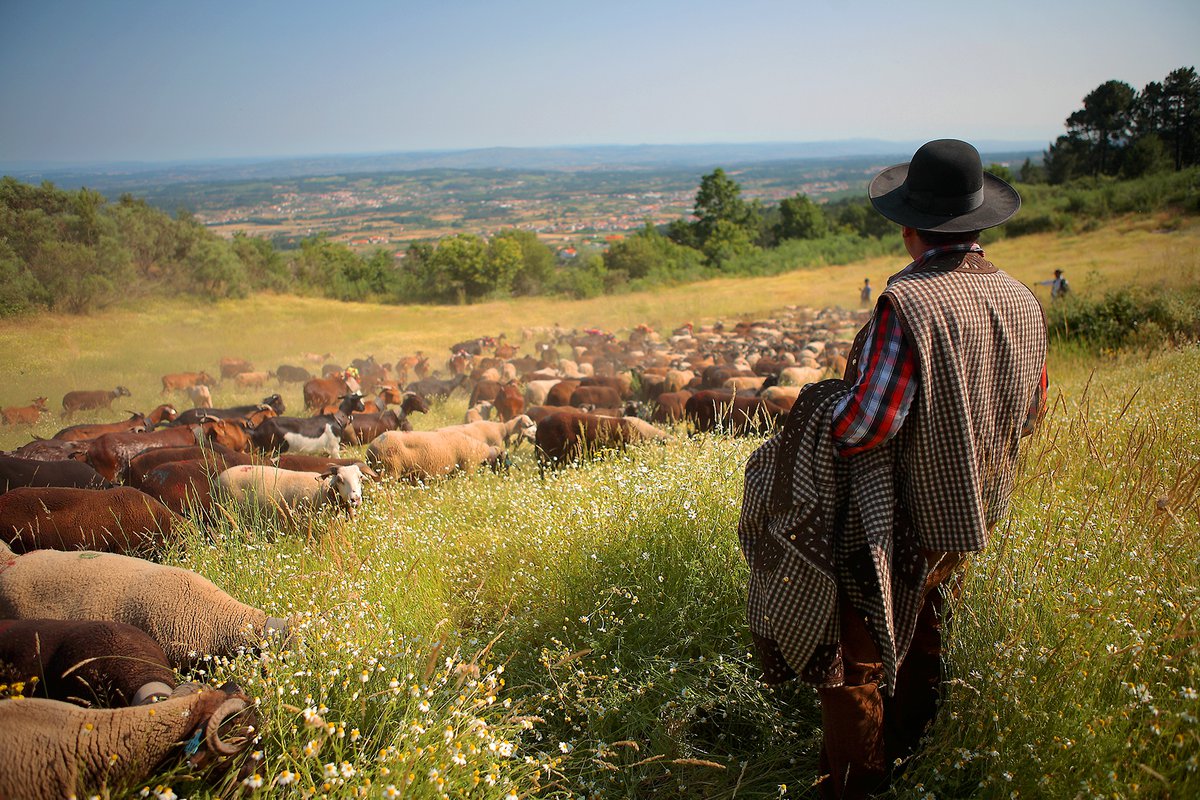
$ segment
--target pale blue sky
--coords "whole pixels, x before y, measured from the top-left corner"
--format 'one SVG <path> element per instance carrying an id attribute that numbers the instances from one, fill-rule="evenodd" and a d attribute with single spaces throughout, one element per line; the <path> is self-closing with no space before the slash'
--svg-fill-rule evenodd
<path id="1" fill-rule="evenodd" d="M 853 138 L 904 140 L 936 138 L 1052 140 L 1086 93 L 1107 79 L 1123 79 L 1138 88 L 1180 66 L 1200 66 L 1200 4 L 1194 0 L 1014 0 L 1010 2 L 831 0 L 654 1 L 650 0 L 440 2 L 300 0 L 0 0 L 0 162 L 144 161 L 545 145 L 805 141 Z"/>

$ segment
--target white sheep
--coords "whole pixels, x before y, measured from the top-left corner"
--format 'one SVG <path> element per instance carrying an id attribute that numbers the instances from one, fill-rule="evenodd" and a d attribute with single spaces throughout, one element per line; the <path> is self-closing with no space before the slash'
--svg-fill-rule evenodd
<path id="1" fill-rule="evenodd" d="M 481 401 L 473 406 L 468 408 L 464 416 L 464 423 L 469 423 L 481 421 L 485 421 L 490 419 L 495 405 L 489 401 Z"/>
<path id="2" fill-rule="evenodd" d="M 786 368 L 780 371 L 778 386 L 802 386 L 820 381 L 824 375 L 825 370 L 818 366 L 798 366 Z"/>
<path id="3" fill-rule="evenodd" d="M 287 631 L 288 623 L 231 597 L 206 578 L 194 572 L 123 555 L 85 551 L 38 550 L 16 557 L 0 542 L 0 564 L 8 563 L 0 572 L 0 618 L 17 619 L 111 620 L 139 627 L 160 644 L 173 666 L 185 668 L 204 654 L 231 657 L 260 643 L 265 635 Z"/>
<path id="4" fill-rule="evenodd" d="M 777 386 L 769 387 L 761 392 L 759 396 L 765 400 L 776 403 L 781 403 L 786 404 L 794 402 L 803 388 L 802 386 Z"/>
<path id="5" fill-rule="evenodd" d="M 528 416 L 523 414 L 514 417 L 507 422 L 493 421 L 478 421 L 465 424 L 444 427 L 436 430 L 443 432 L 451 432 L 465 435 L 491 446 L 502 449 L 509 444 L 513 436 L 518 436 L 518 443 L 524 438 L 523 433 L 533 427 L 535 422 Z"/>
<path id="6" fill-rule="evenodd" d="M 664 382 L 664 392 L 673 392 L 680 391 L 694 380 L 696 376 L 692 370 L 687 370 L 669 369 Z"/>
<path id="7" fill-rule="evenodd" d="M 459 470 L 471 471 L 486 463 L 496 467 L 502 457 L 500 449 L 460 433 L 432 431 L 389 431 L 372 441 L 367 450 L 367 463 L 381 472 L 409 481 L 424 481 L 447 476 Z"/>
<path id="8" fill-rule="evenodd" d="M 762 376 L 755 377 L 745 376 L 736 376 L 728 379 L 722 384 L 723 388 L 731 389 L 735 391 L 748 390 L 759 390 L 766 378 Z"/>
<path id="9" fill-rule="evenodd" d="M 525 390 L 525 399 L 528 405 L 544 405 L 547 399 L 549 391 L 560 381 L 557 378 L 552 380 L 538 380 L 527 382 Z"/>
<path id="10" fill-rule="evenodd" d="M 362 501 L 362 486 L 363 474 L 358 466 L 331 466 L 326 473 L 294 471 L 263 465 L 242 465 L 232 467 L 220 473 L 217 482 L 223 493 L 237 504 L 254 508 L 268 514 L 277 513 L 289 518 L 301 512 L 316 512 L 327 505 L 345 509 L 349 517 L 353 518 Z"/>

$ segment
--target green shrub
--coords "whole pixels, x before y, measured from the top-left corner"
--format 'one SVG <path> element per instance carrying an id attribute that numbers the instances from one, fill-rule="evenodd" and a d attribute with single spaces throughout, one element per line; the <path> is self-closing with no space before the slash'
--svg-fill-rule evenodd
<path id="1" fill-rule="evenodd" d="M 1105 294 L 1102 298 L 1094 299 L 1072 295 L 1051 305 L 1047 310 L 1047 324 L 1052 337 L 1059 340 L 1078 340 L 1109 348 L 1132 347 L 1153 347 L 1168 341 L 1176 342 L 1200 338 L 1200 289 L 1169 294 L 1161 290 L 1134 290 L 1123 288 Z"/>

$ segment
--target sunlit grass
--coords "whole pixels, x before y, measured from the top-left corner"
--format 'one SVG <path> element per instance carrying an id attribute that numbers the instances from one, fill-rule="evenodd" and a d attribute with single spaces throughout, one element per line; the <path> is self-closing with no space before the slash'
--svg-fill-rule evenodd
<path id="1" fill-rule="evenodd" d="M 293 528 L 231 508 L 206 532 L 195 529 L 164 560 L 197 570 L 238 598 L 277 616 L 299 615 L 301 630 L 285 650 L 204 665 L 204 679 L 235 680 L 260 701 L 263 737 L 248 785 L 261 794 L 388 797 L 812 797 L 820 732 L 814 692 L 803 687 L 763 688 L 757 682 L 744 615 L 746 571 L 735 536 L 744 461 L 761 440 L 680 436 L 666 445 L 644 446 L 540 477 L 529 449 L 517 449 L 511 468 L 416 487 L 388 482 L 371 487 L 354 523 L 329 513 Z M 1200 794 L 1200 639 L 1195 618 L 1200 605 L 1200 349 L 1098 355 L 1072 345 L 1051 351 L 1052 410 L 1027 447 L 1010 517 L 987 551 L 970 562 L 947 636 L 948 700 L 929 739 L 897 781 L 896 797 L 1188 797 Z M 510 304 L 442 310 L 352 308 L 335 323 L 332 304 L 262 298 L 198 313 L 167 307 L 161 320 L 103 314 L 86 337 L 73 319 L 7 359 L 43 365 L 90 384 L 127 382 L 148 409 L 166 364 L 212 368 L 218 354 L 264 358 L 307 350 L 367 353 L 374 341 L 406 351 L 493 330 Z M 1118 259 L 1154 240 L 1182 247 L 1187 240 L 1136 228 L 1088 234 L 1054 262 L 1055 236 L 994 245 L 996 260 L 1036 278 L 1057 264 L 1082 272 L 1085 259 Z M 777 303 L 784 289 L 811 280 L 839 286 L 853 274 L 832 271 L 707 286 L 710 312 L 695 298 L 696 320 Z M 610 305 L 564 304 L 521 317 L 539 323 L 625 325 L 649 308 L 620 309 Z M 157 327 L 178 331 L 182 318 L 215 338 L 191 351 L 174 336 L 127 349 Z M 192 797 L 218 796 L 240 778 L 204 788 L 177 771 L 150 780 Z M 466 402 L 460 396 L 413 420 L 422 430 L 460 421 Z M 669 328 L 688 314 L 684 293 L 654 310 Z M 23 377 L 4 389 L 19 400 L 40 384 Z M 78 356 L 60 369 L 46 341 Z M 253 400 L 224 388 L 217 402 Z M 1174 257 L 1195 269 L 1196 251 Z M 295 325 L 301 310 L 321 323 Z M 403 320 L 424 314 L 424 329 Z"/>

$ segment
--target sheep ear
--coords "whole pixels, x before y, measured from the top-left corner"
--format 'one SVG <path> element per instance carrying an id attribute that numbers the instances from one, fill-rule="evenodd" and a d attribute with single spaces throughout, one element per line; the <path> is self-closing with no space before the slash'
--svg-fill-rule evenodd
<path id="1" fill-rule="evenodd" d="M 330 465 L 325 472 L 324 475 L 331 477 L 337 477 L 339 467 L 336 465 Z"/>

